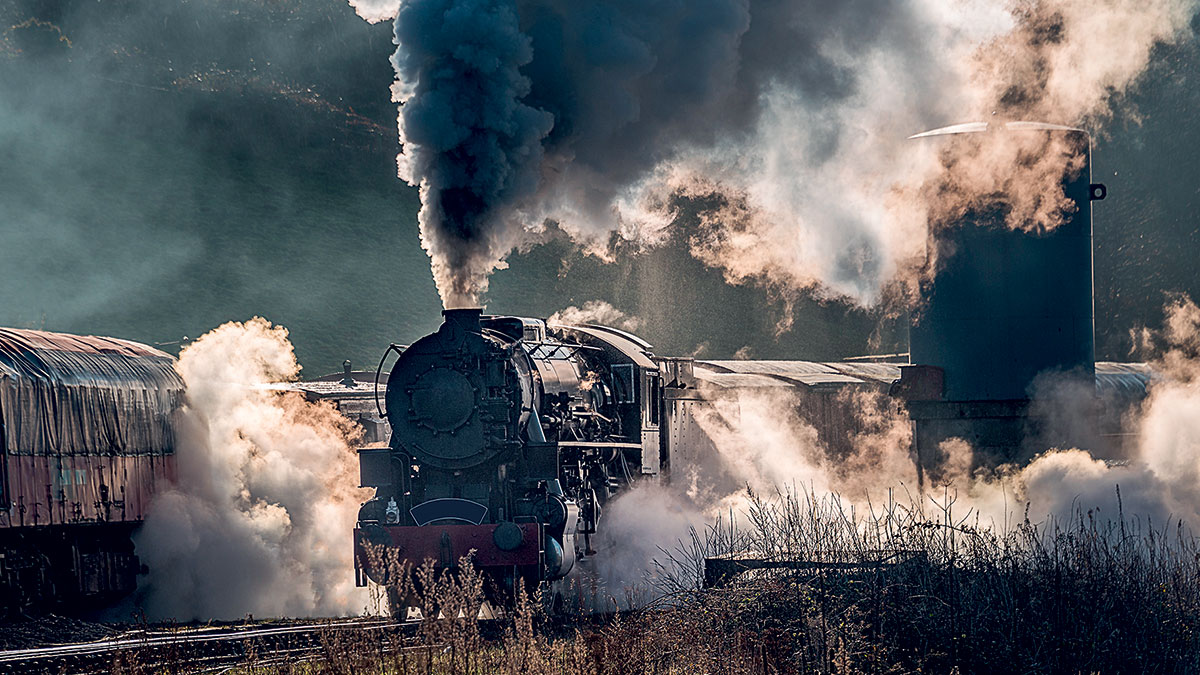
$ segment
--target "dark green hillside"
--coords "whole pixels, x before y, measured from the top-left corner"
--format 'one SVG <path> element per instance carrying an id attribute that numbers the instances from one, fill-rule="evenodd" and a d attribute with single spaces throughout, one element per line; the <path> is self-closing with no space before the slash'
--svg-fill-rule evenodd
<path id="1" fill-rule="evenodd" d="M 396 108 L 389 102 L 391 26 L 366 24 L 338 0 L 28 1 L 0 0 L 0 324 L 115 335 L 164 344 L 197 335 L 225 321 L 259 315 L 288 326 L 309 375 L 336 369 L 343 358 L 372 365 L 387 342 L 407 342 L 437 326 L 440 307 L 416 230 L 417 194 L 394 176 Z M 688 258 L 679 237 L 674 245 L 610 265 L 581 256 L 559 238 L 512 258 L 511 268 L 494 276 L 488 306 L 498 312 L 544 314 L 600 298 L 642 318 L 642 332 L 664 352 L 727 356 L 745 346 L 754 356 L 830 358 L 864 352 L 877 322 L 870 314 L 801 300 L 792 329 L 776 338 L 772 331 L 785 310 L 760 289 L 727 287 L 719 275 Z M 1200 278 L 1195 275 L 1197 170 L 1189 155 L 1200 139 L 1189 112 L 1196 108 L 1197 49 L 1191 44 L 1164 55 L 1135 101 L 1145 121 L 1140 127 L 1119 117 L 1109 138 L 1096 141 L 1096 177 L 1110 185 L 1110 199 L 1096 209 L 1097 327 L 1101 357 L 1122 358 L 1131 325 L 1156 322 L 1164 289 L 1200 293 Z M 878 348 L 892 350 L 903 337 L 889 328 Z"/>

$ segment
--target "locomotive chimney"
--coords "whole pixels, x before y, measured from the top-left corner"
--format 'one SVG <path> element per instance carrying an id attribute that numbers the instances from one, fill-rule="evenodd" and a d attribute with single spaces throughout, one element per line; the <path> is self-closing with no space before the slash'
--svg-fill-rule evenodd
<path id="1" fill-rule="evenodd" d="M 481 307 L 473 307 L 471 308 L 459 308 L 443 310 L 443 315 L 445 323 L 460 328 L 464 332 L 480 333 L 481 329 L 480 320 L 483 311 Z"/>

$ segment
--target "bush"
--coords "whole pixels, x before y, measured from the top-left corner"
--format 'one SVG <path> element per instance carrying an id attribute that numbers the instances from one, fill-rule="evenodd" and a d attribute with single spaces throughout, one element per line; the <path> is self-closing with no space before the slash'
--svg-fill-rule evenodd
<path id="1" fill-rule="evenodd" d="M 369 673 L 909 673 L 1200 673 L 1200 549 L 1183 524 L 1157 529 L 1126 518 L 1101 522 L 1090 512 L 1076 511 L 1069 520 L 1034 524 L 1026 518 L 1006 533 L 955 516 L 951 498 L 930 514 L 916 504 L 889 504 L 860 516 L 837 499 L 784 493 L 769 501 L 752 496 L 747 528 L 720 523 L 693 535 L 688 545 L 662 555 L 654 601 L 622 613 L 547 617 L 539 594 L 518 593 L 515 605 L 486 631 L 475 618 L 483 598 L 481 579 L 465 558 L 456 574 L 435 572 L 432 563 L 398 578 L 418 580 L 395 595 L 414 598 L 426 617 L 416 635 L 386 644 L 329 644 L 320 660 L 306 664 L 304 672 Z M 703 587 L 706 559 L 747 570 L 716 587 Z"/>

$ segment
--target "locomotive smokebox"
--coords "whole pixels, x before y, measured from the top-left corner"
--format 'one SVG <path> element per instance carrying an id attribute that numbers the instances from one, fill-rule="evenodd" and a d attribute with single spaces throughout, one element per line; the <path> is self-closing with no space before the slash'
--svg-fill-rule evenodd
<path id="1" fill-rule="evenodd" d="M 492 370 L 498 370 L 502 385 L 503 369 L 479 370 L 478 363 L 503 362 L 504 354 L 497 353 L 482 336 L 480 307 L 444 310 L 445 321 L 438 331 L 417 341 L 400 355 L 389 376 L 386 397 L 388 418 L 393 430 L 393 445 L 423 463 L 447 470 L 465 469 L 485 463 L 497 450 L 487 442 L 491 425 L 507 423 L 507 415 L 492 416 L 483 400 L 495 385 Z"/>
<path id="2" fill-rule="evenodd" d="M 1020 185 L 1021 192 L 1053 196 L 1060 187 L 1068 201 L 1061 223 L 1051 228 L 1012 222 L 1013 198 L 1000 189 L 957 213 L 953 222 L 931 222 L 929 253 L 936 274 L 922 288 L 922 306 L 914 312 L 910 329 L 910 366 L 904 367 L 899 390 L 909 401 L 917 452 L 923 466 L 936 466 L 942 442 L 954 437 L 967 441 L 984 464 L 1015 460 L 1028 451 L 1038 451 L 1030 444 L 1046 442 L 1030 403 L 1044 382 L 1094 393 L 1094 363 L 1091 199 L 1103 198 L 1103 186 L 1090 184 L 1090 141 L 1085 131 L 1040 123 L 1011 122 L 1006 124 L 966 124 L 919 134 L 920 142 L 945 144 L 949 153 L 954 154 L 953 144 L 979 143 L 988 146 L 1010 143 L 1026 147 L 1054 149 L 1074 159 L 1057 184 Z M 1050 440 L 1053 444 L 1088 447 L 1092 438 Z M 1014 153 L 1018 161 L 1036 160 Z M 1014 166 L 1012 175 L 1021 175 L 1021 167 Z"/>

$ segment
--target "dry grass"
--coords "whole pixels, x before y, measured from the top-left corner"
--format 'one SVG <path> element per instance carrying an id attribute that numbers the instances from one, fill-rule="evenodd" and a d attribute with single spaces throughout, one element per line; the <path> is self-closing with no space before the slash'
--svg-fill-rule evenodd
<path id="1" fill-rule="evenodd" d="M 693 541 L 691 555 L 673 556 L 675 573 L 667 578 L 678 601 L 668 614 L 677 615 L 676 622 L 657 621 L 677 642 L 704 645 L 704 656 L 693 654 L 693 661 L 720 663 L 727 653 L 743 656 L 729 667 L 704 668 L 710 672 L 1028 672 L 1067 673 L 1200 672 L 1200 551 L 1195 538 L 1181 525 L 1157 529 L 1124 517 L 1101 523 L 1089 512 L 1077 511 L 1069 521 L 1037 525 L 1025 519 L 1006 533 L 972 523 L 970 515 L 956 520 L 949 498 L 935 513 L 889 504 L 863 518 L 850 517 L 837 501 L 786 496 L 772 503 L 756 499 L 749 515 L 753 524 L 747 533 L 715 532 Z M 693 589 L 696 569 L 687 565 L 702 554 L 731 549 L 753 550 L 779 560 L 848 561 L 851 569 L 820 568 L 767 574 L 708 591 Z M 895 564 L 878 564 L 880 550 L 903 553 Z M 716 618 L 708 628 L 701 627 L 707 617 Z"/>
<path id="2" fill-rule="evenodd" d="M 1156 528 L 1125 518 L 1103 523 L 1084 510 L 1066 522 L 1035 524 L 1025 520 L 1003 533 L 954 516 L 952 499 L 934 513 L 890 503 L 864 516 L 852 516 L 837 500 L 783 495 L 771 500 L 755 499 L 741 531 L 719 523 L 663 557 L 655 600 L 637 610 L 600 617 L 547 618 L 539 598 L 522 594 L 507 617 L 486 626 L 473 619 L 483 600 L 482 579 L 467 563 L 459 575 L 438 575 L 430 565 L 416 571 L 417 586 L 408 588 L 428 617 L 414 637 L 329 636 L 319 657 L 291 663 L 261 659 L 233 672 L 367 674 L 606 673 L 1200 673 L 1200 548 L 1183 526 Z M 718 588 L 701 588 L 704 557 L 741 551 L 777 561 L 806 561 L 809 567 L 743 575 Z M 881 551 L 903 553 L 891 561 L 881 562 Z"/>

